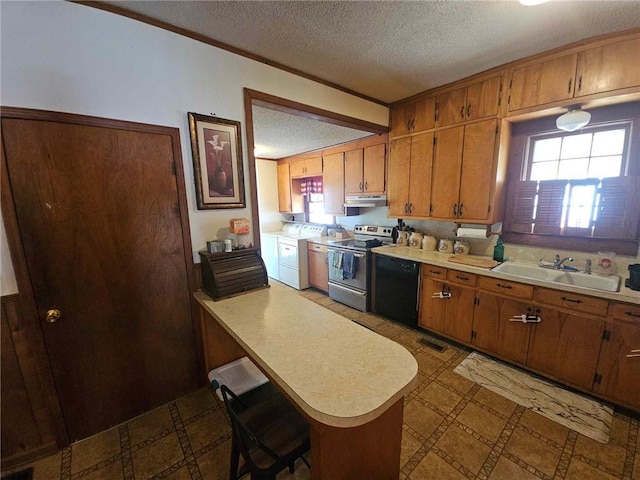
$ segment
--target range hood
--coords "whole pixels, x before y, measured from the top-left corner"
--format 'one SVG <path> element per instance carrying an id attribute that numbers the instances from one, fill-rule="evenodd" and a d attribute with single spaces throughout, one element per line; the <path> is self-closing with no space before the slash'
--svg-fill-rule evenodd
<path id="1" fill-rule="evenodd" d="M 346 195 L 344 207 L 372 207 L 387 206 L 387 198 L 386 194 L 378 195 L 358 194 L 360 195 Z"/>

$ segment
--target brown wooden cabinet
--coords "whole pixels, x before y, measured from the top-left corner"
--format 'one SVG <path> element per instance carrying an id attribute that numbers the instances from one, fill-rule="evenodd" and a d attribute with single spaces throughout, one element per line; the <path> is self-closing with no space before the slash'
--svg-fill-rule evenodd
<path id="1" fill-rule="evenodd" d="M 435 120 L 436 98 L 432 96 L 393 107 L 390 111 L 390 137 L 395 137 L 423 131 L 435 128 Z"/>
<path id="2" fill-rule="evenodd" d="M 437 125 L 441 127 L 493 116 L 497 115 L 500 102 L 500 97 L 502 80 L 502 76 L 498 75 L 476 83 L 468 87 L 464 87 L 440 94 L 437 103 Z"/>
<path id="3" fill-rule="evenodd" d="M 323 162 L 321 156 L 315 157 L 307 158 L 290 162 L 290 178 L 301 178 L 319 176 L 323 174 Z"/>
<path id="4" fill-rule="evenodd" d="M 324 210 L 325 214 L 343 215 L 345 211 L 344 203 L 345 199 L 344 186 L 344 153 L 340 152 L 324 156 L 323 159 L 324 166 L 323 170 L 323 184 Z"/>
<path id="5" fill-rule="evenodd" d="M 388 196 L 389 216 L 398 218 L 417 217 L 428 217 L 431 194 L 431 177 L 433 157 L 433 146 L 434 134 L 429 132 L 396 139 L 391 141 L 389 156 Z"/>
<path id="6" fill-rule="evenodd" d="M 441 130 L 436 133 L 436 143 L 433 164 L 430 217 L 438 219 L 443 219 L 489 222 L 493 219 L 491 208 L 495 200 L 495 184 L 502 181 L 503 172 L 498 172 L 496 141 L 498 132 L 496 120 L 488 120 L 461 126 Z"/>
<path id="7" fill-rule="evenodd" d="M 386 156 L 386 144 L 380 144 L 358 149 L 345 152 L 345 194 L 350 195 L 366 193 L 375 194 L 383 194 L 386 190 L 385 178 Z"/>
<path id="8" fill-rule="evenodd" d="M 325 245 L 310 242 L 307 244 L 308 248 L 309 284 L 314 287 L 328 293 L 328 261 L 327 246 Z"/>
<path id="9" fill-rule="evenodd" d="M 303 203 L 300 191 L 299 183 L 292 182 L 290 175 L 290 163 L 280 163 L 279 161 L 277 168 L 278 198 L 279 212 L 284 213 L 295 213 L 303 211 Z"/>
<path id="10" fill-rule="evenodd" d="M 612 303 L 609 316 L 605 326 L 594 388 L 596 392 L 614 401 L 640 411 L 640 360 L 640 356 L 633 356 L 640 354 L 640 306 L 621 303 Z"/>

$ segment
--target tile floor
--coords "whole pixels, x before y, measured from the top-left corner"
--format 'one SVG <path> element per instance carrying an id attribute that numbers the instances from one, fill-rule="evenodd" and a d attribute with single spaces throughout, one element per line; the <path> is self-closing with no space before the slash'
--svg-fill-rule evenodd
<path id="1" fill-rule="evenodd" d="M 453 368 L 468 355 L 469 351 L 436 339 L 432 340 L 448 347 L 441 353 L 418 342 L 425 335 L 372 314 L 366 314 L 334 302 L 322 293 L 308 289 L 300 294 L 403 345 L 414 354 L 419 365 L 419 379 L 416 387 L 405 399 L 400 478 L 414 480 L 483 479 L 498 480 L 559 479 L 575 480 L 608 479 L 640 480 L 639 420 L 615 413 L 609 444 L 600 444 L 520 406 L 454 373 Z M 222 405 L 209 389 L 201 389 L 124 424 L 73 445 L 25 467 L 34 466 L 34 480 L 61 479 L 69 480 L 120 479 L 227 479 L 231 432 Z M 279 478 L 308 479 L 311 472 L 300 462 L 293 476 L 284 471 Z"/>

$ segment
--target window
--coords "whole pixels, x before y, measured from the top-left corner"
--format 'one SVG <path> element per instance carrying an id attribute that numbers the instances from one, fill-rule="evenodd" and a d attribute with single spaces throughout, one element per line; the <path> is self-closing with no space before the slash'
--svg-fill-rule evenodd
<path id="1" fill-rule="evenodd" d="M 638 229 L 640 221 L 640 161 L 638 154 L 637 120 L 640 115 L 640 103 L 608 107 L 591 111 L 596 121 L 577 132 L 558 131 L 552 123 L 555 117 L 514 125 L 510 155 L 516 165 L 509 164 L 510 181 L 505 220 L 506 241 L 550 247 L 589 250 L 606 246 L 635 255 L 638 247 Z M 625 243 L 613 246 L 611 241 Z"/>

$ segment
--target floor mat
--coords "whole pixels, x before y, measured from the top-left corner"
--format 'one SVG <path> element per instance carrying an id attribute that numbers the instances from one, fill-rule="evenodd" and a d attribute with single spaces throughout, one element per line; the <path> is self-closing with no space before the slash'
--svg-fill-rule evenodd
<path id="1" fill-rule="evenodd" d="M 453 370 L 464 377 L 475 382 L 492 391 L 586 436 L 603 443 L 608 443 L 612 420 L 613 410 L 609 405 L 593 399 L 567 390 L 549 381 L 542 379 L 476 352 L 472 353 Z"/>

